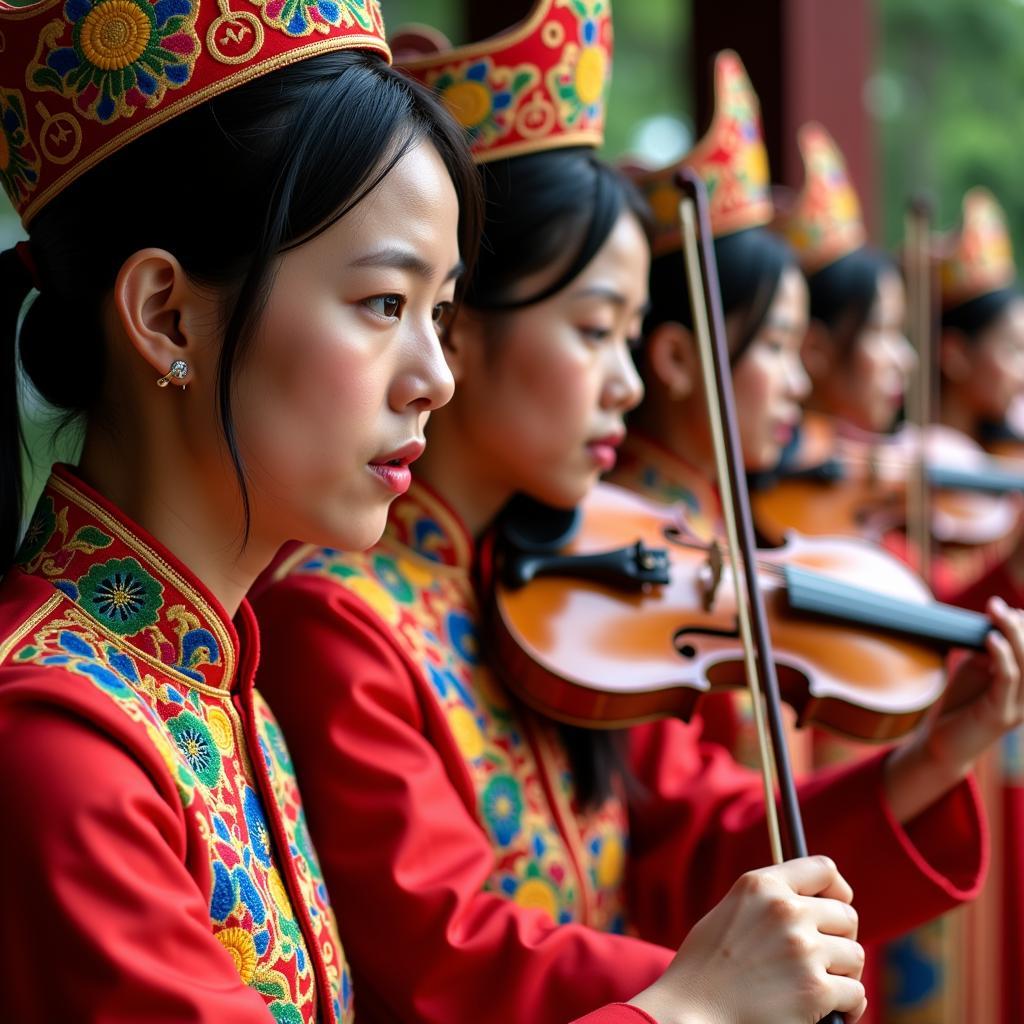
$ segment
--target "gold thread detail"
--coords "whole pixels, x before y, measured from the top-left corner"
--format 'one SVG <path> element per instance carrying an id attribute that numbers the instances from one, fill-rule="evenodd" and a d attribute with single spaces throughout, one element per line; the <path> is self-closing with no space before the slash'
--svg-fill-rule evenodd
<path id="1" fill-rule="evenodd" d="M 138 59 L 145 50 L 152 35 L 152 23 L 141 8 L 128 0 L 105 0 L 95 6 L 83 20 L 80 31 L 80 43 L 85 57 L 94 65 L 106 71 L 120 70 L 128 66 Z"/>
<path id="2" fill-rule="evenodd" d="M 323 53 L 349 49 L 372 49 L 390 62 L 390 56 L 380 49 L 384 45 L 379 37 L 368 36 L 346 36 L 346 37 L 320 41 L 290 50 L 261 62 L 258 66 L 247 68 L 214 83 L 150 115 L 145 122 L 133 126 L 96 150 L 63 174 L 28 205 L 22 215 L 22 223 L 26 228 L 42 207 L 80 176 L 107 157 L 147 132 L 216 95 L 277 69 Z"/>
<path id="3" fill-rule="evenodd" d="M 253 58 L 263 46 L 265 35 L 264 27 L 260 19 L 248 12 L 226 12 L 212 22 L 206 36 L 207 47 L 214 59 L 228 65 L 242 64 Z M 239 45 L 251 29 L 253 36 L 253 42 L 247 51 L 234 55 L 223 52 L 222 48 L 232 44 Z M 223 29 L 223 36 L 218 35 Z"/>
<path id="4" fill-rule="evenodd" d="M 54 612 L 64 598 L 64 594 L 58 593 L 53 595 L 34 613 L 17 627 L 0 645 L 0 663 L 5 662 L 13 650 L 25 637 L 29 633 Z"/>
<path id="5" fill-rule="evenodd" d="M 133 535 L 116 519 L 85 495 L 65 483 L 58 477 L 51 477 L 50 485 L 65 498 L 81 507 L 103 523 L 112 533 L 135 553 L 157 567 L 164 578 L 173 584 L 178 591 L 187 596 L 203 614 L 221 646 L 224 663 L 224 678 L 229 682 L 234 679 L 235 665 L 235 653 L 234 646 L 221 618 L 201 595 L 167 562 L 151 548 Z M 157 659 L 156 664 L 173 671 L 171 667 Z M 223 691 L 222 686 L 214 690 Z M 126 642 L 121 638 L 118 643 Z M 89 621 L 98 621 L 89 617 Z"/>

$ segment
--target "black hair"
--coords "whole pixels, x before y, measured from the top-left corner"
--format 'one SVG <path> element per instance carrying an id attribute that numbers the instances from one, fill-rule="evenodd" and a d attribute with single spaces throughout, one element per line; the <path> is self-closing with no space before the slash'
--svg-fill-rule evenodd
<path id="1" fill-rule="evenodd" d="M 716 239 L 714 245 L 724 317 L 739 315 L 739 330 L 729 340 L 731 359 L 736 362 L 760 330 L 786 270 L 797 265 L 794 251 L 784 240 L 766 229 L 758 227 L 744 230 Z M 676 322 L 692 329 L 693 317 L 686 282 L 684 258 L 681 250 L 674 250 L 653 259 L 650 285 L 651 308 L 645 323 L 645 335 L 663 323 Z"/>
<path id="2" fill-rule="evenodd" d="M 592 149 L 580 147 L 545 151 L 480 165 L 485 199 L 485 224 L 475 272 L 468 280 L 464 300 L 467 307 L 486 313 L 510 312 L 539 303 L 566 288 L 588 265 L 606 241 L 623 212 L 633 212 L 647 234 L 650 229 L 650 211 L 638 189 L 621 172 L 601 160 Z M 559 726 L 572 769 L 577 802 L 581 808 L 601 806 L 613 794 L 616 778 L 630 779 L 622 749 L 623 739 L 614 732 L 563 725 Z M 519 295 L 519 282 L 558 264 L 571 252 L 573 258 L 556 278 L 530 295 Z"/>
<path id="3" fill-rule="evenodd" d="M 481 217 L 479 181 L 460 128 L 431 93 L 373 55 L 352 50 L 320 55 L 277 70 L 221 94 L 149 132 L 85 173 L 38 213 L 30 227 L 30 250 L 40 290 L 16 333 L 16 317 L 32 281 L 13 250 L 4 254 L 0 284 L 0 347 L 6 349 L 3 384 L 3 462 L 0 468 L 0 573 L 11 564 L 19 531 L 22 496 L 15 392 L 18 354 L 28 379 L 41 396 L 71 419 L 93 413 L 103 390 L 105 352 L 100 309 L 124 260 L 142 247 L 155 246 L 172 252 L 193 280 L 222 290 L 224 335 L 218 363 L 218 412 L 242 496 L 247 539 L 250 514 L 244 467 L 237 447 L 231 405 L 233 375 L 244 356 L 272 287 L 276 257 L 320 234 L 372 192 L 406 152 L 425 139 L 436 147 L 451 176 L 460 204 L 459 240 L 463 260 L 473 263 Z"/>
<path id="4" fill-rule="evenodd" d="M 538 303 L 562 290 L 585 269 L 608 238 L 623 211 L 633 212 L 646 231 L 649 227 L 649 211 L 639 191 L 624 175 L 603 161 L 590 148 L 566 148 L 496 161 L 481 166 L 486 214 L 482 241 L 476 268 L 466 287 L 465 303 L 479 311 L 509 311 Z M 516 293 L 520 281 L 560 262 L 567 252 L 574 256 L 561 274 L 534 294 L 525 297 Z"/>
<path id="5" fill-rule="evenodd" d="M 943 311 L 941 318 L 942 329 L 956 329 L 965 334 L 969 340 L 974 340 L 1001 317 L 1013 302 L 1024 295 L 1018 286 L 1014 285 L 985 294 Z"/>
<path id="6" fill-rule="evenodd" d="M 888 273 L 899 273 L 895 263 L 886 253 L 872 247 L 863 246 L 808 276 L 811 318 L 822 323 L 832 332 L 838 336 L 842 350 L 848 352 L 867 323 L 878 296 L 881 279 Z"/>

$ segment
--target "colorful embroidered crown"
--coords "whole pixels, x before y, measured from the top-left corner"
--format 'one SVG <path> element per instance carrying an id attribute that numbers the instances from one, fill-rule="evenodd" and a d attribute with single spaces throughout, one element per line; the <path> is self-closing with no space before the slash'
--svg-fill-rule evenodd
<path id="1" fill-rule="evenodd" d="M 482 42 L 437 52 L 437 35 L 416 40 L 413 28 L 401 32 L 402 45 L 425 55 L 397 62 L 405 72 L 435 90 L 467 132 L 475 160 L 479 163 L 555 148 L 602 145 L 606 95 L 611 76 L 612 29 L 610 0 L 538 0 L 531 14 L 518 26 Z"/>
<path id="2" fill-rule="evenodd" d="M 390 60 L 378 0 L 44 0 L 29 4 L 0 0 L 0 180 L 26 226 L 38 210 L 81 174 L 140 135 L 217 94 L 279 67 L 328 51 L 351 48 L 369 49 Z M 198 168 L 204 154 L 193 154 Z"/>
<path id="3" fill-rule="evenodd" d="M 1017 277 L 1004 210 L 986 188 L 975 187 L 967 192 L 962 202 L 962 224 L 959 232 L 951 232 L 944 241 L 940 258 L 940 281 L 943 307 L 949 308 L 1012 285 Z"/>
<path id="4" fill-rule="evenodd" d="M 740 58 L 732 51 L 722 51 L 715 60 L 715 112 L 707 133 L 682 161 L 657 170 L 630 173 L 650 202 L 655 221 L 653 248 L 655 256 L 680 249 L 679 206 L 680 194 L 674 184 L 676 173 L 683 167 L 692 168 L 706 183 L 709 199 L 711 224 L 715 238 L 770 223 L 773 217 L 768 160 L 761 128 L 760 105 Z"/>
<path id="5" fill-rule="evenodd" d="M 780 221 L 780 230 L 797 252 L 804 267 L 813 273 L 864 246 L 866 238 L 859 199 L 849 179 L 843 155 L 831 136 L 819 123 L 807 123 L 798 132 L 798 142 L 805 168 L 805 183 L 792 208 Z"/>

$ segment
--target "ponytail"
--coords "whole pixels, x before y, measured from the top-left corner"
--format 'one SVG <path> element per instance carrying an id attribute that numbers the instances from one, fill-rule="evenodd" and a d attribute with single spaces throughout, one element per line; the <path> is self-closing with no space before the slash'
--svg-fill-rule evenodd
<path id="1" fill-rule="evenodd" d="M 21 531 L 22 521 L 23 484 L 21 463 L 23 444 L 19 415 L 18 390 L 17 330 L 19 314 L 34 283 L 31 270 L 17 248 L 0 253 L 0 474 L 0 577 L 5 573 L 13 562 Z"/>

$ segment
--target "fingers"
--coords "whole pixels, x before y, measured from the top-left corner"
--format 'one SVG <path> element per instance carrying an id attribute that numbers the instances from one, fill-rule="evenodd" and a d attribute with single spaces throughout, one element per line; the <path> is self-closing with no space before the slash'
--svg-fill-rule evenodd
<path id="1" fill-rule="evenodd" d="M 1015 659 L 1012 647 L 1007 638 L 1001 633 L 992 631 L 986 638 L 986 645 L 992 660 L 991 668 L 994 672 L 1000 700 L 1011 700 L 1019 682 L 1020 674 L 1019 666 Z"/>
<path id="2" fill-rule="evenodd" d="M 861 977 L 865 960 L 864 948 L 858 943 L 851 940 L 827 935 L 822 935 L 820 939 L 821 946 L 828 972 L 833 975 L 857 979 Z"/>
<path id="3" fill-rule="evenodd" d="M 828 1007 L 822 1012 L 821 1016 L 833 1010 L 847 1014 L 846 1020 L 847 1024 L 851 1024 L 862 1016 L 866 1006 L 866 996 L 864 987 L 858 979 L 836 975 L 830 975 L 828 979 L 831 997 Z"/>
<path id="4" fill-rule="evenodd" d="M 804 896 L 822 896 L 845 903 L 851 903 L 853 898 L 852 889 L 839 873 L 835 864 L 830 858 L 823 856 L 815 856 L 795 859 L 765 870 L 779 878 L 795 892 Z"/>
<path id="5" fill-rule="evenodd" d="M 1008 642 L 1012 652 L 1012 658 L 1016 670 L 1014 683 L 1019 682 L 1022 669 L 1024 665 L 1024 617 L 1020 610 L 1010 608 L 1002 598 L 996 597 L 989 601 L 987 608 L 990 617 L 999 629 L 1001 634 Z"/>
<path id="6" fill-rule="evenodd" d="M 857 914 L 853 907 L 846 903 L 829 898 L 815 897 L 797 897 L 800 903 L 804 905 L 807 915 L 814 923 L 818 931 L 825 935 L 842 937 L 848 940 L 856 938 L 859 923 Z"/>

